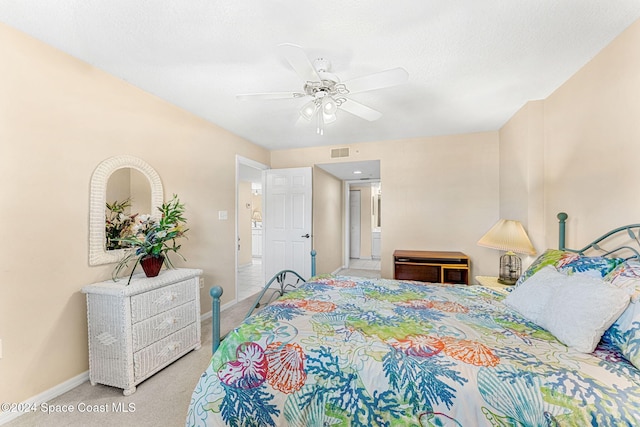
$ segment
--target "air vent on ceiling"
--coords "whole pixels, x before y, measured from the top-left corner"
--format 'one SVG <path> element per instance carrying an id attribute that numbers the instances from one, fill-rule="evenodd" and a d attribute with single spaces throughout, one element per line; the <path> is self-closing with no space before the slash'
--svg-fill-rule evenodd
<path id="1" fill-rule="evenodd" d="M 347 147 L 343 148 L 337 148 L 331 149 L 331 153 L 330 157 L 333 158 L 340 158 L 349 157 L 350 153 L 350 149 Z"/>

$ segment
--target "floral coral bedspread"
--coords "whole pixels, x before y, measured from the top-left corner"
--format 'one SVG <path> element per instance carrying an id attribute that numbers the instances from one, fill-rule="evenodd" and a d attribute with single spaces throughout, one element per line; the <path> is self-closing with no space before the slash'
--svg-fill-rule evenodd
<path id="1" fill-rule="evenodd" d="M 427 284 L 419 282 L 345 277 L 318 278 L 285 295 L 246 321 L 225 338 L 193 392 L 186 422 L 188 426 L 482 426 L 601 426 L 640 425 L 640 372 L 615 351 L 601 344 L 592 355 L 571 351 L 543 329 L 527 321 L 502 303 L 503 296 L 487 288 L 475 286 Z"/>

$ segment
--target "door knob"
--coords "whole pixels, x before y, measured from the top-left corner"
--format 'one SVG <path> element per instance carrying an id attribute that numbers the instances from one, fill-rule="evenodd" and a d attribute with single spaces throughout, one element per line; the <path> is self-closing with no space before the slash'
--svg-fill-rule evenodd
<path id="1" fill-rule="evenodd" d="M 301 236 L 301 237 L 308 238 L 310 237 L 310 234 L 308 233 L 306 234 Z"/>

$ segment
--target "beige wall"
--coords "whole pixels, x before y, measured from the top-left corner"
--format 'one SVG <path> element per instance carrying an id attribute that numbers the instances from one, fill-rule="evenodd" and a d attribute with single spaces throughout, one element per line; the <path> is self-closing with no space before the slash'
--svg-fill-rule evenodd
<path id="1" fill-rule="evenodd" d="M 500 218 L 517 220 L 522 222 L 538 254 L 532 256 L 520 255 L 524 269 L 541 253 L 547 248 L 545 233 L 543 212 L 544 208 L 544 105 L 543 101 L 533 101 L 528 103 L 510 119 L 500 131 Z"/>
<path id="2" fill-rule="evenodd" d="M 544 101 L 529 102 L 500 131 L 501 176 L 500 212 L 517 216 L 527 222 L 535 245 L 539 252 L 549 247 L 558 247 L 556 213 L 563 211 L 569 214 L 567 229 L 567 247 L 582 247 L 598 236 L 615 227 L 637 222 L 640 217 L 640 202 L 635 193 L 636 183 L 640 182 L 640 168 L 636 167 L 640 154 L 640 20 L 631 26 Z"/>
<path id="3" fill-rule="evenodd" d="M 343 266 L 343 238 L 344 234 L 343 209 L 343 186 L 342 182 L 319 167 L 313 167 L 313 174 L 313 249 L 317 251 L 316 266 L 316 274 L 331 273 Z"/>
<path id="4" fill-rule="evenodd" d="M 81 286 L 110 278 L 113 265 L 88 267 L 89 182 L 94 168 L 108 157 L 125 154 L 141 157 L 157 171 L 163 182 L 165 199 L 176 193 L 185 204 L 190 239 L 182 241 L 186 264 L 177 257 L 171 257 L 178 266 L 198 267 L 204 269 L 205 287 L 201 292 L 203 313 L 210 310 L 208 288 L 215 284 L 224 286 L 223 304 L 235 298 L 235 225 L 233 220 L 219 221 L 217 211 L 227 209 L 229 218 L 235 218 L 235 159 L 237 154 L 267 164 L 270 158 L 267 151 L 105 73 L 0 24 L 0 159 L 0 222 L 4 225 L 0 229 L 0 336 L 3 346 L 3 357 L 0 361 L 0 402 L 21 402 L 88 370 L 86 310 Z"/>
<path id="5" fill-rule="evenodd" d="M 381 254 L 382 276 L 393 277 L 393 251 L 397 249 L 449 250 L 465 252 L 472 258 L 472 274 L 492 274 L 497 267 L 497 252 L 477 246 L 476 241 L 497 221 L 499 212 L 498 131 L 473 134 L 391 141 L 350 144 L 352 156 L 341 161 L 380 160 L 381 178 L 384 188 L 384 202 L 382 206 L 383 230 Z M 271 151 L 271 167 L 278 168 L 309 166 L 331 162 L 329 147 Z"/>
<path id="6" fill-rule="evenodd" d="M 569 215 L 567 244 L 582 245 L 613 227 L 637 222 L 640 217 L 640 203 L 635 190 L 640 178 L 640 169 L 637 161 L 640 157 L 640 48 L 640 20 L 629 28 L 545 101 L 545 185 L 546 191 L 545 206 L 546 230 L 551 235 L 556 227 L 553 220 L 557 211 L 566 211 Z"/>

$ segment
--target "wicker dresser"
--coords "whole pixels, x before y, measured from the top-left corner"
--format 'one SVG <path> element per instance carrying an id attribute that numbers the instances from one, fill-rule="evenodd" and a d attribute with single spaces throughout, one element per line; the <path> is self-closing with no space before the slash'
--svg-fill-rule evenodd
<path id="1" fill-rule="evenodd" d="M 88 321 L 90 381 L 92 385 L 99 383 L 124 389 L 124 396 L 135 392 L 137 385 L 191 350 L 201 348 L 200 306 L 199 299 L 199 280 L 202 270 L 196 269 L 163 270 L 156 278 L 146 278 L 144 274 L 134 275 L 130 284 L 126 284 L 128 278 L 123 278 L 117 282 L 107 281 L 86 286 L 81 291 L 87 295 L 87 313 Z"/>

